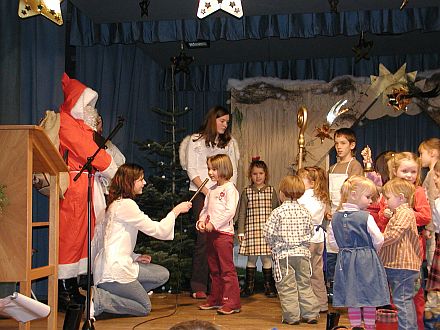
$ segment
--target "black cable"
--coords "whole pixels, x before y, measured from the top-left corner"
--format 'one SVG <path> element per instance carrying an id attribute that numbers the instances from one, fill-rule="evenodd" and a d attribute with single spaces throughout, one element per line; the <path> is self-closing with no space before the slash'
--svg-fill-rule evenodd
<path id="1" fill-rule="evenodd" d="M 178 299 L 180 294 L 181 276 L 181 260 L 180 256 L 182 255 L 183 233 L 183 224 L 182 226 L 183 221 L 181 219 L 180 222 L 180 230 L 179 228 L 180 236 L 180 245 L 178 253 L 177 272 L 177 277 L 178 275 L 177 282 L 176 293 L 174 309 L 170 314 L 165 315 L 146 320 L 139 323 L 133 326 L 132 329 L 133 330 L 138 327 L 142 325 L 152 321 L 169 317 L 173 316 L 177 312 L 178 304 Z"/>

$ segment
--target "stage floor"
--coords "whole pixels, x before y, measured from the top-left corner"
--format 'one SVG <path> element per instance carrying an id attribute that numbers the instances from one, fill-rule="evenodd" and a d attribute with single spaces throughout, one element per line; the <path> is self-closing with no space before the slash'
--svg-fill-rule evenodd
<path id="1" fill-rule="evenodd" d="M 221 329 L 260 329 L 264 330 L 283 329 L 326 329 L 326 314 L 322 313 L 318 324 L 313 325 L 303 324 L 295 326 L 286 325 L 281 323 L 281 311 L 278 299 L 274 298 L 268 298 L 261 294 L 256 294 L 249 298 L 242 298 L 242 309 L 240 313 L 226 316 L 222 315 L 218 315 L 215 311 L 203 311 L 198 309 L 198 305 L 204 300 L 195 300 L 190 297 L 188 293 L 183 293 L 178 295 L 172 294 L 155 294 L 151 297 L 153 308 L 151 314 L 147 317 L 140 317 L 120 318 L 104 320 L 100 320 L 94 323 L 95 330 L 121 330 L 134 329 L 138 330 L 149 329 L 165 330 L 170 328 L 174 324 L 184 321 L 196 319 L 212 322 Z M 18 329 L 18 323 L 13 320 L 0 320 L 0 329 L 7 329 L 9 330 Z M 46 329 L 46 323 L 44 320 L 31 322 L 31 329 Z M 342 314 L 339 325 L 349 325 L 348 318 L 345 310 L 337 310 Z M 58 318 L 58 329 L 62 329 L 64 314 L 59 313 Z"/>

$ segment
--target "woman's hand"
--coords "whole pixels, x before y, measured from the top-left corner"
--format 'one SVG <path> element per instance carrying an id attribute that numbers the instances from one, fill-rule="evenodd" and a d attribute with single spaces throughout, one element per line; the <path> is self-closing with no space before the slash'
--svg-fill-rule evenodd
<path id="1" fill-rule="evenodd" d="M 241 234 L 237 235 L 237 236 L 239 243 L 243 243 L 242 242 L 244 239 L 244 235 L 239 235 Z"/>
<path id="2" fill-rule="evenodd" d="M 151 256 L 147 255 L 140 255 L 135 261 L 143 264 L 147 264 L 151 262 Z"/>
<path id="3" fill-rule="evenodd" d="M 174 207 L 173 210 L 172 210 L 176 217 L 182 213 L 186 213 L 191 209 L 192 205 L 192 203 L 190 202 L 182 202 Z"/>

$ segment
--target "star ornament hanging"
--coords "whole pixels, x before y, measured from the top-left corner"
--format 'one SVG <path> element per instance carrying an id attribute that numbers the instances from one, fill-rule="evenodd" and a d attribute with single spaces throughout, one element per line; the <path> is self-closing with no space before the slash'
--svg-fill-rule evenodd
<path id="1" fill-rule="evenodd" d="M 352 47 L 352 50 L 355 54 L 355 61 L 356 63 L 360 61 L 362 59 L 369 60 L 370 58 L 370 52 L 373 46 L 373 41 L 371 41 L 367 40 L 364 36 L 364 32 L 362 30 L 359 40 L 358 44 Z"/>
<path id="2" fill-rule="evenodd" d="M 19 18 L 26 18 L 38 15 L 42 15 L 58 25 L 62 25 L 63 21 L 60 3 L 63 1 L 61 0 L 19 0 L 18 13 Z"/>
<path id="3" fill-rule="evenodd" d="M 332 136 L 335 130 L 330 128 L 331 127 L 327 124 L 324 124 L 320 127 L 316 127 L 315 130 L 316 133 L 315 136 L 316 137 L 320 138 L 321 143 L 323 143 L 325 139 L 329 139 L 331 140 L 333 139 Z"/>
<path id="4" fill-rule="evenodd" d="M 199 0 L 199 4 L 197 14 L 198 18 L 202 19 L 215 12 L 219 10 L 222 10 L 240 19 L 243 15 L 243 12 L 241 2 L 241 0 Z"/>

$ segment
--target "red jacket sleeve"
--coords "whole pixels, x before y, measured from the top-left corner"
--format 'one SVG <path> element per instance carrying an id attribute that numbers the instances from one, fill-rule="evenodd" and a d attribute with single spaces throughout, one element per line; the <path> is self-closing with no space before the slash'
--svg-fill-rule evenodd
<path id="1" fill-rule="evenodd" d="M 427 225 L 431 222 L 432 216 L 432 215 L 429 203 L 423 187 L 419 186 L 416 189 L 414 197 L 414 206 L 413 208 L 416 219 L 416 223 L 418 227 Z"/>
<path id="2" fill-rule="evenodd" d="M 381 194 L 379 199 L 378 202 L 379 206 L 379 210 L 378 214 L 377 219 L 375 219 L 377 224 L 379 228 L 382 233 L 384 232 L 387 224 L 388 224 L 389 220 L 389 219 L 384 216 L 384 211 L 386 208 L 385 199 L 383 195 Z"/>
<path id="3" fill-rule="evenodd" d="M 68 114 L 61 112 L 60 115 L 60 129 L 59 133 L 60 141 L 60 151 L 63 156 L 65 150 L 68 150 L 68 164 L 71 171 L 80 170 L 80 166 L 86 162 L 88 157 L 92 156 L 98 148 L 93 139 L 93 130 L 82 121 L 80 120 L 76 120 Z M 92 163 L 93 167 L 102 172 L 110 166 L 112 159 L 110 155 L 104 150 L 100 150 Z"/>

